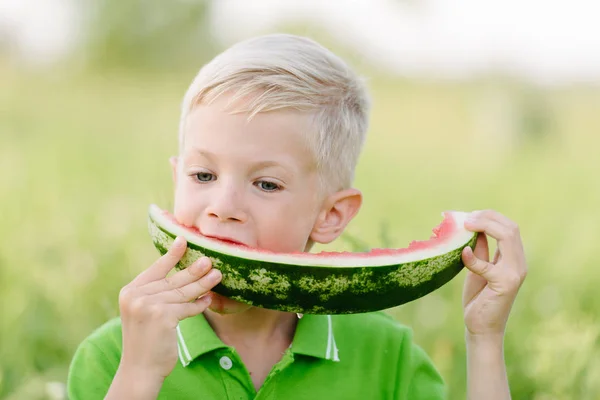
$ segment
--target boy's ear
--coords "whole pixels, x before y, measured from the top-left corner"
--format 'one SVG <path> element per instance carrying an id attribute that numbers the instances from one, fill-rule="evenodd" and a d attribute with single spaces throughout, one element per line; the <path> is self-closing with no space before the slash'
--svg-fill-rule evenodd
<path id="1" fill-rule="evenodd" d="M 175 185 L 177 184 L 177 174 L 178 158 L 177 156 L 173 156 L 169 158 L 169 161 L 171 165 L 172 173 L 172 178 Z"/>
<path id="2" fill-rule="evenodd" d="M 358 189 L 350 188 L 335 193 L 331 195 L 325 200 L 324 204 L 311 233 L 310 238 L 315 242 L 325 244 L 329 243 L 336 239 L 341 234 L 348 224 L 360 209 L 362 202 L 362 194 Z"/>

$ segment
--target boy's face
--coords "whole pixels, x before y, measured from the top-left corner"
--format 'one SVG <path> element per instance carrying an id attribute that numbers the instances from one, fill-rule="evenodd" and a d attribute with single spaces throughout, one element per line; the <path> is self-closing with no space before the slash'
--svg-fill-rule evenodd
<path id="1" fill-rule="evenodd" d="M 309 117 L 299 112 L 288 110 L 256 114 L 250 122 L 246 113 L 232 114 L 222 110 L 229 98 L 222 96 L 210 105 L 199 105 L 189 114 L 185 129 L 185 145 L 179 160 L 172 159 L 175 193 L 174 215 L 180 223 L 198 228 L 203 235 L 277 252 L 306 251 L 310 241 L 326 243 L 335 239 L 358 210 L 361 192 L 351 189 L 326 196 L 319 193 L 319 180 L 314 158 L 305 142 L 309 124 Z M 230 311 L 234 304 L 230 303 L 221 305 Z M 217 298 L 216 304 L 226 300 Z"/>

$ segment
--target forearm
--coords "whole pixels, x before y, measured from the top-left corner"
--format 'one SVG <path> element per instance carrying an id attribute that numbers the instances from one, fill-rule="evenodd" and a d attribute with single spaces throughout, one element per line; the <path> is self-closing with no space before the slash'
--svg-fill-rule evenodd
<path id="1" fill-rule="evenodd" d="M 468 333 L 466 335 L 467 359 L 467 400 L 511 400 L 504 358 L 503 343 L 503 336 L 491 337 L 481 337 L 473 336 Z"/>
<path id="2" fill-rule="evenodd" d="M 137 400 L 155 400 L 158 396 L 163 383 L 163 379 L 153 379 L 139 371 L 133 369 L 120 366 L 114 378 L 107 394 L 104 400 L 120 400 L 124 399 Z"/>

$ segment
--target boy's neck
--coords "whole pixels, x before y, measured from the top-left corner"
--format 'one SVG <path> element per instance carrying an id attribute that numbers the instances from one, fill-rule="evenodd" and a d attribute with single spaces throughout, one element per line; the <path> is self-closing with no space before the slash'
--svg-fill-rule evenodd
<path id="1" fill-rule="evenodd" d="M 205 310 L 204 315 L 206 319 L 220 339 L 227 345 L 232 346 L 238 349 L 239 347 L 256 348 L 268 347 L 275 343 L 285 342 L 288 346 L 293 340 L 298 318 L 295 313 L 290 313 L 253 307 L 245 311 L 233 314 L 219 314 L 209 309 Z"/>

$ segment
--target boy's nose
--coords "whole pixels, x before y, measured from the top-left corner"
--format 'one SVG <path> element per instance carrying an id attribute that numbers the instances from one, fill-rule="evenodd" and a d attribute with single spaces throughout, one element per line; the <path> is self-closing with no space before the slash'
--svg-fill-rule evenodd
<path id="1" fill-rule="evenodd" d="M 209 217 L 218 219 L 223 222 L 229 221 L 232 222 L 245 222 L 247 218 L 245 213 L 242 207 L 242 203 L 239 192 L 233 188 L 229 187 L 230 188 L 223 188 L 214 198 L 209 205 L 206 210 Z"/>

